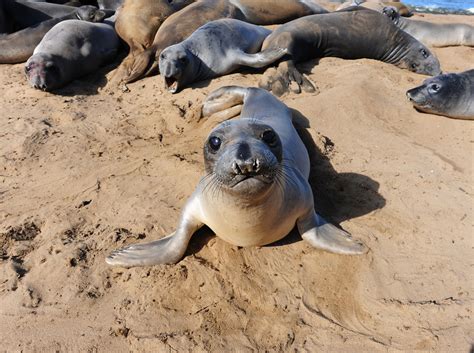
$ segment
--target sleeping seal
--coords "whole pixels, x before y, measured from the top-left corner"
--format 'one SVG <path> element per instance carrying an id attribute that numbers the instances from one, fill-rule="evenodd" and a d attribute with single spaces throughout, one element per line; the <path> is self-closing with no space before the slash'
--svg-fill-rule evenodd
<path id="1" fill-rule="evenodd" d="M 308 181 L 310 166 L 307 150 L 292 124 L 292 115 L 289 108 L 272 95 L 262 89 L 228 86 L 218 89 L 209 95 L 203 106 L 203 115 L 208 116 L 216 112 L 229 117 L 233 110 L 228 108 L 243 103 L 240 119 L 222 122 L 210 134 L 204 145 L 204 158 L 206 173 L 185 205 L 176 232 L 157 241 L 129 246 L 111 253 L 106 260 L 108 264 L 127 267 L 174 263 L 181 259 L 194 232 L 206 224 L 219 238 L 238 246 L 261 246 L 275 242 L 286 236 L 296 224 L 302 238 L 314 247 L 341 254 L 361 254 L 367 251 L 365 245 L 351 238 L 348 233 L 327 222 L 315 212 L 312 190 Z"/>
<path id="2" fill-rule="evenodd" d="M 265 40 L 262 46 L 263 50 L 274 48 L 286 48 L 290 57 L 288 61 L 280 64 L 279 71 L 274 75 L 274 69 L 268 71 L 261 82 L 261 88 L 272 89 L 275 94 L 280 95 L 290 87 L 291 82 L 296 82 L 299 87 L 295 89 L 296 93 L 302 88 L 307 91 L 314 91 L 313 85 L 296 70 L 294 63 L 328 56 L 346 59 L 356 59 L 365 58 L 379 60 L 420 74 L 431 75 L 436 75 L 440 73 L 440 65 L 438 60 L 427 47 L 408 34 L 398 28 L 385 16 L 375 11 L 358 7 L 328 14 L 307 16 L 287 23 L 278 27 Z M 377 30 L 367 30 L 369 28 Z"/>
<path id="3" fill-rule="evenodd" d="M 77 78 L 95 71 L 101 66 L 114 58 L 118 50 L 119 40 L 112 25 L 106 19 L 106 23 L 93 23 L 76 20 L 68 20 L 59 23 L 46 34 L 34 51 L 33 56 L 29 58 L 25 66 L 25 72 L 30 85 L 41 90 L 49 91 L 60 87 Z"/>
<path id="4" fill-rule="evenodd" d="M 223 19 L 210 22 L 196 30 L 192 35 L 182 42 L 171 46 L 162 51 L 159 60 L 159 69 L 164 81 L 167 90 L 174 93 L 193 82 L 209 79 L 235 71 L 240 66 L 245 66 L 257 68 L 265 67 L 285 55 L 286 50 L 277 48 L 258 53 L 264 40 L 271 32 L 270 30 L 235 19 Z"/>
<path id="5" fill-rule="evenodd" d="M 456 23 L 436 23 L 407 19 L 400 17 L 396 10 L 390 6 L 384 8 L 383 13 L 391 19 L 395 25 L 426 45 L 435 47 L 456 46 L 462 45 L 467 46 L 474 46 L 474 26 L 468 24 Z"/>
<path id="6" fill-rule="evenodd" d="M 100 10 L 93 6 L 86 5 L 78 8 L 72 13 L 63 17 L 53 18 L 40 23 L 36 25 L 11 34 L 0 37 L 0 64 L 8 63 L 9 64 L 24 62 L 32 55 L 35 48 L 50 29 L 60 22 L 71 19 L 75 19 L 92 22 L 102 22 L 106 16 L 106 12 Z"/>
<path id="7" fill-rule="evenodd" d="M 441 75 L 425 80 L 422 85 L 414 88 L 407 91 L 407 96 L 416 109 L 425 112 L 454 118 L 474 120 L 474 69 L 471 70 L 460 73 L 451 73 Z"/>

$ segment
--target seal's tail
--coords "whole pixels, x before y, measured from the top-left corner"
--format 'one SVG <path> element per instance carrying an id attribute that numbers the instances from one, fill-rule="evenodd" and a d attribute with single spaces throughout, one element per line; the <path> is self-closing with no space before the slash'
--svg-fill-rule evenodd
<path id="1" fill-rule="evenodd" d="M 126 75 L 122 78 L 122 82 L 126 83 L 130 83 L 136 81 L 157 71 L 158 66 L 155 60 L 155 55 L 156 51 L 152 46 L 144 51 L 133 57 L 133 59 L 128 65 L 128 71 Z"/>

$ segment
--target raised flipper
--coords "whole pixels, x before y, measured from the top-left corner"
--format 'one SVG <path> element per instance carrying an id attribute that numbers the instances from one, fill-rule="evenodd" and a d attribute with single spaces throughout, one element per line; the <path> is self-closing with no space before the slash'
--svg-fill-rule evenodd
<path id="1" fill-rule="evenodd" d="M 324 219 L 313 210 L 306 215 L 297 220 L 297 226 L 302 238 L 312 245 L 313 247 L 340 254 L 351 255 L 357 255 L 366 253 L 368 249 L 363 243 L 351 237 L 350 234 L 325 221 Z"/>
<path id="2" fill-rule="evenodd" d="M 255 54 L 249 54 L 241 51 L 235 54 L 234 57 L 236 61 L 236 64 L 255 68 L 261 68 L 269 65 L 273 63 L 284 56 L 287 52 L 287 48 L 273 48 L 271 49 L 267 49 Z"/>
<path id="3" fill-rule="evenodd" d="M 110 265 L 116 266 L 129 267 L 148 266 L 160 264 L 172 264 L 178 262 L 184 255 L 190 240 L 195 231 L 202 227 L 203 223 L 197 220 L 192 212 L 197 209 L 193 206 L 194 200 L 193 196 L 186 206 L 180 219 L 180 223 L 177 229 L 174 233 L 159 240 L 147 243 L 131 245 L 114 251 L 106 258 L 106 262 Z"/>
<path id="4" fill-rule="evenodd" d="M 240 113 L 241 107 L 236 109 L 235 107 L 243 104 L 245 95 L 248 91 L 248 88 L 235 86 L 225 86 L 227 87 L 222 87 L 212 92 L 206 99 L 203 104 L 202 113 L 202 117 L 208 117 L 218 112 L 228 118 L 232 118 Z"/>

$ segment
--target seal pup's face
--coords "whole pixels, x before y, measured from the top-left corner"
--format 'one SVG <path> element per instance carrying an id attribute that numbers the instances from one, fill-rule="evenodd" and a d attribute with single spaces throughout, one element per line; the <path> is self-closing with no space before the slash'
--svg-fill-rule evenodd
<path id="1" fill-rule="evenodd" d="M 105 19 L 106 15 L 106 12 L 99 9 L 93 6 L 87 5 L 86 5 L 79 7 L 77 10 L 76 15 L 78 19 L 90 22 L 101 22 Z"/>
<path id="2" fill-rule="evenodd" d="M 429 49 L 419 42 L 415 40 L 407 54 L 404 56 L 403 62 L 407 69 L 413 72 L 426 75 L 435 76 L 441 74 L 440 64 L 439 61 L 435 55 L 431 53 Z"/>
<path id="3" fill-rule="evenodd" d="M 418 110 L 430 113 L 440 113 L 449 111 L 454 108 L 459 99 L 459 95 L 464 91 L 459 87 L 460 82 L 456 74 L 444 74 L 436 77 L 430 78 L 424 81 L 423 84 L 407 91 L 407 97 Z"/>
<path id="4" fill-rule="evenodd" d="M 281 168 L 282 158 L 282 146 L 279 136 L 270 126 L 254 122 L 250 119 L 241 119 L 237 120 L 224 122 L 211 132 L 204 146 L 205 169 L 208 174 L 204 179 L 208 182 L 207 186 L 210 190 L 221 191 L 243 198 L 257 198 L 266 194 L 282 172 Z"/>
<path id="5" fill-rule="evenodd" d="M 173 45 L 163 50 L 159 57 L 159 70 L 164 79 L 165 88 L 172 93 L 176 93 L 190 81 L 188 78 L 192 76 L 192 69 L 191 54 L 185 49 L 181 45 L 177 44 L 178 45 Z"/>
<path id="6" fill-rule="evenodd" d="M 25 72 L 28 81 L 32 87 L 46 91 L 50 91 L 60 86 L 61 78 L 61 73 L 60 68 L 52 56 L 43 53 L 39 53 L 32 56 L 25 65 Z"/>

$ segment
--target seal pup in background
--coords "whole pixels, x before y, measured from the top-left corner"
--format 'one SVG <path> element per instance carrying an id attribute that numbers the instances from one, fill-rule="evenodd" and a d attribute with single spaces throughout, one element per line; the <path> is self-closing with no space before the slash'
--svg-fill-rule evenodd
<path id="1" fill-rule="evenodd" d="M 456 46 L 460 46 L 461 45 L 474 47 L 474 26 L 468 24 L 456 23 L 434 23 L 423 21 L 402 18 L 392 6 L 388 6 L 383 9 L 383 13 L 391 19 L 395 25 L 415 38 L 426 45 L 435 47 Z"/>
<path id="2" fill-rule="evenodd" d="M 204 145 L 204 157 L 206 173 L 185 205 L 176 231 L 172 234 L 154 242 L 133 245 L 112 252 L 106 259 L 107 264 L 126 267 L 176 263 L 183 257 L 193 233 L 206 224 L 219 238 L 238 246 L 262 246 L 283 239 L 296 225 L 303 239 L 316 248 L 340 254 L 363 254 L 368 250 L 362 243 L 350 237 L 348 233 L 327 222 L 315 212 L 312 190 L 308 181 L 310 163 L 307 151 L 292 123 L 292 114 L 289 108 L 264 89 L 227 86 L 210 93 L 203 106 L 203 115 L 208 116 L 216 112 L 230 118 L 235 111 L 232 107 L 243 103 L 240 118 L 221 123 L 210 134 Z"/>
<path id="3" fill-rule="evenodd" d="M 338 11 L 348 8 L 352 6 L 358 6 L 370 9 L 379 12 L 383 12 L 384 7 L 390 6 L 396 9 L 397 13 L 401 16 L 409 17 L 413 15 L 410 9 L 404 4 L 400 2 L 388 1 L 387 2 L 383 1 L 371 1 L 356 0 L 352 1 L 348 1 L 342 4 L 335 9 Z"/>
<path id="4" fill-rule="evenodd" d="M 274 48 L 284 48 L 288 50 L 289 59 L 281 63 L 277 71 L 272 68 L 267 71 L 260 83 L 261 88 L 270 89 L 276 94 L 281 95 L 290 87 L 295 86 L 294 91 L 299 93 L 302 89 L 310 92 L 316 90 L 313 84 L 298 72 L 294 64 L 303 61 L 330 56 L 346 59 L 358 59 L 365 58 L 379 60 L 420 74 L 431 75 L 436 75 L 441 72 L 439 62 L 435 55 L 424 45 L 408 34 L 398 28 L 384 15 L 369 9 L 354 7 L 345 10 L 328 14 L 307 16 L 287 23 L 276 28 L 265 40 L 262 46 L 262 50 Z"/>
<path id="5" fill-rule="evenodd" d="M 34 51 L 33 56 L 29 58 L 25 66 L 25 73 L 31 86 L 46 91 L 50 91 L 63 86 L 73 80 L 95 71 L 101 66 L 115 58 L 119 45 L 119 39 L 113 27 L 114 18 L 110 18 L 101 23 L 93 23 L 76 20 L 70 20 L 61 22 L 52 28 L 44 37 Z"/>
<path id="6" fill-rule="evenodd" d="M 192 35 L 182 42 L 171 46 L 162 51 L 159 60 L 159 68 L 167 90 L 174 94 L 190 83 L 204 80 L 227 74 L 242 66 L 257 68 L 262 68 L 278 60 L 286 53 L 285 49 L 275 48 L 263 52 L 259 52 L 264 39 L 270 34 L 270 30 L 235 19 L 223 19 L 210 22 L 196 30 Z"/>
<path id="7" fill-rule="evenodd" d="M 453 118 L 474 120 L 474 69 L 459 73 L 449 73 L 430 78 L 424 81 L 422 85 L 414 88 L 407 91 L 407 96 L 417 110 L 424 112 L 445 116 Z"/>
<path id="8" fill-rule="evenodd" d="M 153 43 L 148 49 L 138 54 L 131 62 L 127 63 L 127 70 L 121 78 L 121 82 L 128 83 L 149 75 L 157 73 L 158 69 L 159 56 L 162 50 L 185 39 L 200 27 L 211 21 L 226 18 L 232 18 L 259 25 L 267 25 L 283 23 L 293 19 L 317 13 L 327 13 L 328 11 L 312 0 L 226 0 L 200 0 L 173 14 L 165 20 L 156 33 Z"/>
<path id="9" fill-rule="evenodd" d="M 11 34 L 0 37 L 0 64 L 12 64 L 26 61 L 33 53 L 35 48 L 50 29 L 60 22 L 71 19 L 75 19 L 92 22 L 102 22 L 108 14 L 106 12 L 95 7 L 87 5 L 77 8 L 77 10 L 70 14 L 65 16 L 44 21 L 32 27 L 27 28 Z"/>

